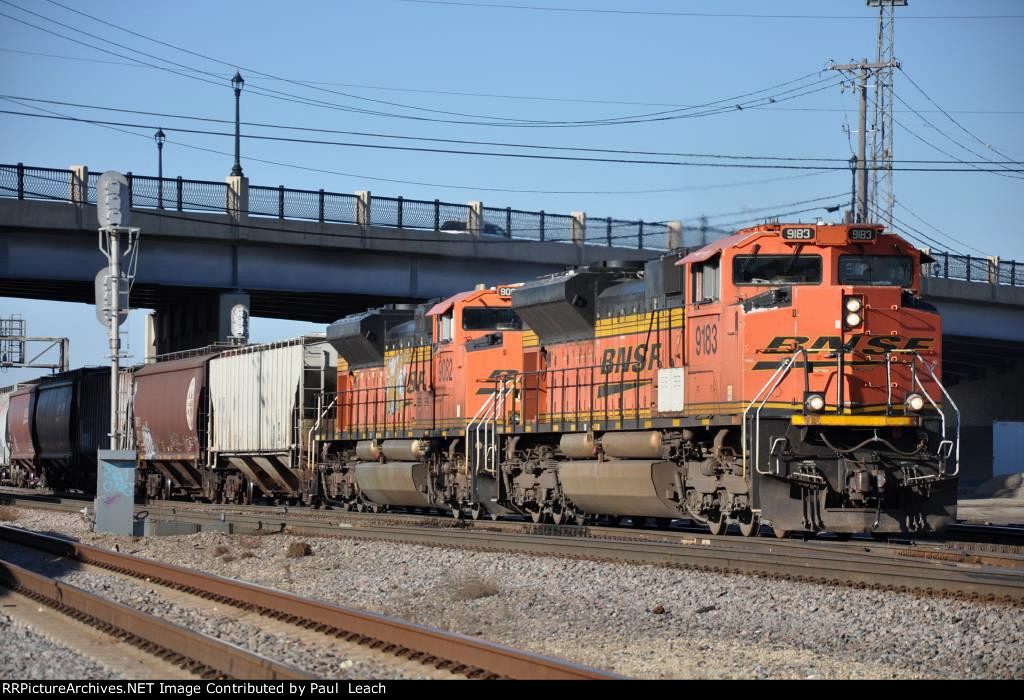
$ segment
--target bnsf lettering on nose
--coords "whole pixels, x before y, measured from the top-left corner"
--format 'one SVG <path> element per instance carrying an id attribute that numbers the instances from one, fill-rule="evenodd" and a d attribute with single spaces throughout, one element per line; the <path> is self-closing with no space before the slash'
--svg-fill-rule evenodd
<path id="1" fill-rule="evenodd" d="M 655 367 L 662 368 L 660 355 L 661 343 L 655 343 L 648 348 L 648 344 L 640 344 L 634 347 L 609 348 L 604 350 L 601 363 L 601 374 L 610 374 L 618 372 L 639 372 L 645 369 L 649 370 Z"/>

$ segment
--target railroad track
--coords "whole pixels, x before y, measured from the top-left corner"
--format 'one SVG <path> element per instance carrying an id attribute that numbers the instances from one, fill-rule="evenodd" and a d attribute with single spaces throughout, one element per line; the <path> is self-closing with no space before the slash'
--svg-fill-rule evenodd
<path id="1" fill-rule="evenodd" d="M 541 525 L 511 521 L 460 521 L 434 516 L 394 514 L 368 514 L 261 506 L 218 506 L 158 501 L 137 509 L 152 518 L 216 527 L 235 533 L 272 533 L 381 540 L 411 544 L 671 566 L 725 573 L 733 573 L 1009 603 L 1024 604 L 1024 553 L 1018 547 L 998 546 L 994 550 L 983 542 L 965 550 L 960 542 L 911 541 L 875 542 L 871 540 L 835 541 L 714 536 L 678 529 L 665 530 Z M 44 507 L 78 511 L 82 501 L 45 503 Z M 21 504 L 36 508 L 43 502 L 30 499 Z"/>
<path id="2" fill-rule="evenodd" d="M 0 560 L 0 583 L 11 589 L 169 662 L 206 678 L 233 678 L 259 680 L 299 680 L 315 678 L 302 671 L 146 613 L 138 611 L 85 590 L 5 561 Z"/>
<path id="3" fill-rule="evenodd" d="M 559 680 L 618 679 L 615 674 L 454 633 L 312 599 L 307 599 L 277 590 L 7 526 L 0 526 L 1 540 L 221 602 L 351 642 L 471 678 L 501 678 Z M 312 678 L 309 674 L 186 629 L 5 562 L 0 562 L 0 576 L 6 584 L 56 606 L 63 606 L 73 614 L 93 619 L 100 625 L 112 626 L 119 634 L 134 636 L 141 645 L 157 647 L 171 658 L 194 665 L 206 674 L 249 679 Z"/>

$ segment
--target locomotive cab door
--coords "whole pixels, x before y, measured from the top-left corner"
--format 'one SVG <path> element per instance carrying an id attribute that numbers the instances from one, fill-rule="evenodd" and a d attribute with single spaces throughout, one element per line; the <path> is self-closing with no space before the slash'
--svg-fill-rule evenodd
<path id="1" fill-rule="evenodd" d="M 705 260 L 691 263 L 689 267 L 689 300 L 686 325 L 686 390 L 687 404 L 694 407 L 701 414 L 717 413 L 721 402 L 719 373 L 721 368 L 720 349 L 723 343 L 721 284 L 721 254 L 717 253 Z"/>

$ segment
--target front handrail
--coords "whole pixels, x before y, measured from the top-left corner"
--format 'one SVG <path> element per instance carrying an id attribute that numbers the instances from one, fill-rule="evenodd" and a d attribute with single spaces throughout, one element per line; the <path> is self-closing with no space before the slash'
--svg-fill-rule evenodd
<path id="1" fill-rule="evenodd" d="M 798 356 L 803 355 L 805 374 L 808 370 L 809 360 L 807 350 L 802 347 L 798 347 L 791 356 L 784 359 L 773 374 L 762 387 L 745 409 L 743 413 L 742 431 L 741 438 L 743 447 L 742 456 L 743 477 L 748 478 L 748 440 L 747 436 L 748 430 L 749 413 L 757 402 L 762 400 L 755 413 L 754 440 L 753 450 L 754 456 L 754 470 L 759 474 L 766 474 L 770 471 L 762 472 L 759 468 L 759 441 L 760 413 L 770 397 L 775 390 L 788 374 Z"/>
<path id="2" fill-rule="evenodd" d="M 473 460 L 469 466 L 471 475 L 475 475 L 479 470 L 492 474 L 497 472 L 497 423 L 504 419 L 505 402 L 514 380 L 501 379 L 496 382 L 494 391 L 467 424 L 466 428 L 467 444 L 466 448 L 467 452 L 466 457 L 469 463 L 469 439 L 472 434 Z"/>
<path id="3" fill-rule="evenodd" d="M 953 411 L 956 422 L 953 457 L 954 461 L 954 469 L 950 476 L 957 476 L 960 468 L 960 440 L 961 420 L 959 408 L 947 390 L 937 377 L 932 366 L 918 353 L 914 353 L 912 363 L 916 367 L 917 361 L 925 368 L 948 402 Z M 913 377 L 918 387 L 941 417 L 942 435 L 943 442 L 947 442 L 947 421 L 946 414 L 929 393 L 915 371 Z M 944 462 L 943 469 L 940 473 L 944 473 Z"/>

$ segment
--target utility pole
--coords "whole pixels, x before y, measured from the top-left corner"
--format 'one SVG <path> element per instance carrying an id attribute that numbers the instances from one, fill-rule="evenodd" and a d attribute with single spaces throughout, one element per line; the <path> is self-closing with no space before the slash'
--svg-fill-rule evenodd
<path id="1" fill-rule="evenodd" d="M 888 66 L 877 71 L 874 89 L 874 108 L 872 125 L 871 159 L 872 163 L 871 184 L 875 208 L 884 218 L 884 223 L 891 228 L 894 203 L 893 162 L 894 153 L 893 142 L 893 84 L 894 68 L 898 66 L 894 54 L 895 7 L 907 6 L 907 0 L 866 0 L 867 7 L 878 8 L 877 42 L 876 63 Z"/>
<path id="2" fill-rule="evenodd" d="M 867 105 L 868 83 L 869 77 L 885 69 L 899 67 L 899 62 L 894 60 L 886 63 L 868 62 L 866 58 L 859 63 L 839 64 L 829 63 L 827 69 L 852 74 L 859 85 L 859 126 L 857 164 L 857 188 L 858 210 L 855 214 L 856 221 L 862 223 L 866 222 L 870 219 L 869 209 L 867 141 Z M 880 166 L 873 162 L 870 167 L 874 169 Z"/>

